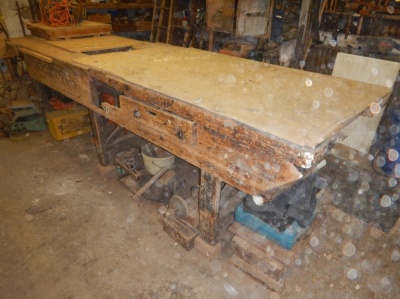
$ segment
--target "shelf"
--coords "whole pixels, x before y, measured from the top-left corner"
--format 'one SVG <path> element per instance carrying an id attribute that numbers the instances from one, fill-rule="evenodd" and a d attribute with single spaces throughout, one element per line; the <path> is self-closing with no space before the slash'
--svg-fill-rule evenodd
<path id="1" fill-rule="evenodd" d="M 352 12 L 341 12 L 325 10 L 324 13 L 325 14 L 339 15 L 355 17 L 362 17 L 379 18 L 391 20 L 400 20 L 400 15 L 394 15 L 376 14 L 360 14 Z"/>
<path id="2" fill-rule="evenodd" d="M 142 32 L 151 31 L 151 21 L 139 21 L 129 24 L 112 24 L 112 28 L 113 32 L 130 32 L 128 31 L 137 32 Z"/>
<path id="3" fill-rule="evenodd" d="M 132 9 L 149 8 L 153 8 L 154 4 L 152 3 L 103 3 L 86 3 L 86 8 L 89 9 Z"/>

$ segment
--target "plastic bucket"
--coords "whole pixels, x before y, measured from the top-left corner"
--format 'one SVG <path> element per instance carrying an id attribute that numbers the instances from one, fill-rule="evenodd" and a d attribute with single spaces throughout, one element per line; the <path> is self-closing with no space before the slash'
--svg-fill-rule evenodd
<path id="1" fill-rule="evenodd" d="M 166 168 L 171 169 L 175 167 L 175 156 L 165 151 L 165 153 L 166 157 L 155 157 L 149 156 L 143 149 L 141 153 L 143 158 L 144 167 L 150 174 L 154 175 L 162 168 Z"/>

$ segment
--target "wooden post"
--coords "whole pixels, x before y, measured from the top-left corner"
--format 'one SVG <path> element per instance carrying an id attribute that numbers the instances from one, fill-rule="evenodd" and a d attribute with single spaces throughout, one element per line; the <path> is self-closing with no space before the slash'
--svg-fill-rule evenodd
<path id="1" fill-rule="evenodd" d="M 214 30 L 209 30 L 209 36 L 208 51 L 213 51 L 214 46 L 215 32 Z"/>
<path id="2" fill-rule="evenodd" d="M 218 242 L 218 214 L 220 198 L 221 190 L 221 180 L 202 170 L 201 173 L 200 189 L 199 200 L 199 229 L 201 238 L 209 244 L 214 245 Z"/>
<path id="3" fill-rule="evenodd" d="M 166 40 L 166 44 L 171 44 L 172 35 L 173 27 L 173 17 L 175 4 L 174 1 L 176 0 L 170 0 L 169 14 L 168 18 L 167 35 Z"/>
<path id="4" fill-rule="evenodd" d="M 305 48 L 307 44 L 307 39 L 310 21 L 310 11 L 312 3 L 312 0 L 304 0 L 302 2 L 300 14 L 299 25 L 298 27 L 299 29 L 296 45 L 295 56 L 295 58 L 292 63 L 292 67 L 299 68 L 300 61 L 303 59 Z"/>
<path id="5" fill-rule="evenodd" d="M 105 128 L 106 123 L 107 119 L 101 115 L 89 109 L 92 127 L 93 135 L 98 156 L 99 161 L 104 167 L 110 164 L 108 155 L 107 134 Z"/>

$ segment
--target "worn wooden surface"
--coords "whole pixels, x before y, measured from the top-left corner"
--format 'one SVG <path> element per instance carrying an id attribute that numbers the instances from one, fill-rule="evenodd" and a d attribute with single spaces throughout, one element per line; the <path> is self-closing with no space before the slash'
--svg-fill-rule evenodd
<path id="1" fill-rule="evenodd" d="M 264 38 L 268 38 L 270 37 L 272 22 L 272 13 L 274 4 L 273 1 L 255 0 L 239 0 L 237 6 L 236 34 L 236 36 L 259 36 Z"/>
<path id="2" fill-rule="evenodd" d="M 201 238 L 214 246 L 218 241 L 218 217 L 219 205 L 221 189 L 221 180 L 213 176 L 206 172 L 202 171 L 201 173 L 200 186 L 200 190 L 198 202 L 199 206 L 199 228 Z"/>
<path id="3" fill-rule="evenodd" d="M 235 0 L 207 0 L 206 3 L 207 10 L 206 15 L 206 19 L 207 29 L 212 31 L 216 31 L 230 33 L 234 32 L 235 5 Z"/>
<path id="4" fill-rule="evenodd" d="M 95 22 L 87 21 L 83 21 L 79 24 L 74 26 L 61 26 L 55 27 L 39 23 L 28 23 L 27 28 L 31 31 L 32 35 L 52 40 L 72 38 L 78 37 L 95 36 L 106 35 L 111 34 L 112 29 L 111 25 Z"/>
<path id="5" fill-rule="evenodd" d="M 124 80 L 171 97 L 218 115 L 237 121 L 247 126 L 277 137 L 299 146 L 316 147 L 361 113 L 372 103 L 389 94 L 390 88 L 369 85 L 364 83 L 341 79 L 262 63 L 229 56 L 192 49 L 158 45 L 157 47 L 122 53 L 112 53 L 82 58 L 75 61 L 87 67 L 111 74 Z"/>
<path id="6" fill-rule="evenodd" d="M 233 246 L 235 250 L 235 254 L 230 258 L 230 262 L 264 283 L 270 288 L 274 290 L 279 291 L 284 284 L 285 274 L 286 270 L 292 265 L 296 258 L 304 252 L 304 248 L 309 245 L 309 241 L 312 234 L 323 222 L 327 216 L 323 213 L 318 213 L 311 224 L 299 238 L 294 246 L 291 250 L 287 250 L 246 227 L 235 222 L 227 229 L 236 235 L 233 238 Z"/>
<path id="7" fill-rule="evenodd" d="M 25 56 L 28 70 L 32 78 L 58 91 L 89 108 L 94 119 L 96 143 L 101 163 L 109 163 L 107 139 L 104 124 L 107 119 L 200 168 L 202 173 L 199 200 L 199 228 L 201 239 L 213 245 L 218 243 L 218 217 L 221 186 L 222 181 L 246 193 L 266 195 L 266 199 L 272 199 L 270 191 L 283 190 L 312 171 L 313 167 L 322 160 L 336 140 L 338 131 L 360 114 L 372 103 L 383 99 L 389 94 L 390 88 L 286 68 L 199 50 L 133 41 L 133 50 L 89 56 L 72 49 L 77 49 L 77 43 L 65 42 L 65 50 L 60 42 L 53 45 L 47 41 L 36 38 L 13 39 L 9 43 Z M 101 101 L 99 88 L 116 90 L 120 97 L 114 104 Z M 83 45 L 92 43 L 82 39 Z"/>
<path id="8" fill-rule="evenodd" d="M 333 70 L 332 76 L 388 87 L 392 87 L 399 73 L 400 67 L 400 63 L 372 58 L 342 53 L 338 53 Z M 387 103 L 382 101 L 379 105 L 370 106 L 369 112 L 369 116 L 359 116 L 356 120 L 341 130 L 348 137 L 339 143 L 356 150 L 364 154 L 368 154 L 375 137 L 376 132 L 384 111 L 384 107 Z"/>
<path id="9" fill-rule="evenodd" d="M 158 135 L 163 136 L 166 138 L 176 138 L 178 141 L 191 144 L 196 144 L 196 137 L 197 133 L 196 128 L 196 123 L 178 115 L 167 112 L 157 106 L 146 104 L 145 102 L 134 99 L 130 99 L 124 96 L 120 96 L 120 105 L 129 111 L 133 111 L 133 115 L 132 122 L 136 122 L 138 126 L 150 127 L 159 132 Z"/>
<path id="10" fill-rule="evenodd" d="M 283 288 L 283 279 L 277 280 L 273 278 L 258 268 L 256 264 L 254 265 L 253 263 L 253 265 L 242 259 L 237 255 L 235 254 L 229 259 L 230 263 L 236 266 L 251 275 L 265 284 L 270 288 L 278 292 Z"/>
<path id="11" fill-rule="evenodd" d="M 113 35 L 106 35 L 104 36 L 96 37 L 80 39 L 71 39 L 65 40 L 47 41 L 48 44 L 67 51 L 80 53 L 85 52 L 90 52 L 95 51 L 116 49 L 127 48 L 131 48 L 138 44 L 138 42 L 131 39 L 128 39 Z"/>
<path id="12" fill-rule="evenodd" d="M 400 63 L 368 57 L 359 56 L 343 53 L 339 53 L 338 52 L 333 70 L 332 76 L 373 84 L 392 88 L 398 74 L 400 67 Z"/>
<path id="13" fill-rule="evenodd" d="M 191 250 L 194 246 L 194 241 L 198 234 L 198 231 L 193 227 L 184 221 L 174 216 L 169 216 L 164 218 L 163 223 L 163 227 L 165 232 L 167 232 L 170 236 L 187 250 Z"/>
<path id="14" fill-rule="evenodd" d="M 335 141 L 337 131 L 363 111 L 369 104 L 387 95 L 389 88 L 382 87 L 290 69 L 203 51 L 142 42 L 132 40 L 134 51 L 103 54 L 90 56 L 61 49 L 35 38 L 13 40 L 22 51 L 29 50 L 51 59 L 51 63 L 28 54 L 28 68 L 33 78 L 74 99 L 99 114 L 140 136 L 162 147 L 214 176 L 247 193 L 258 194 L 272 190 L 283 190 L 308 173 L 312 167 L 322 159 Z M 109 86 L 121 92 L 119 107 L 104 103 L 100 104 L 94 83 Z M 134 116 L 136 106 L 131 103 L 140 103 L 146 117 L 139 119 Z"/>

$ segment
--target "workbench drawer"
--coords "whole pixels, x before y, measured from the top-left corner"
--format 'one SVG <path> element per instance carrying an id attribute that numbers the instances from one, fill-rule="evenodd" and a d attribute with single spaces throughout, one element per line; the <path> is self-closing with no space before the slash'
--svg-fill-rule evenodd
<path id="1" fill-rule="evenodd" d="M 143 126 L 144 131 L 146 128 L 160 132 L 160 136 L 176 138 L 182 142 L 194 145 L 196 144 L 196 138 L 197 132 L 196 127 L 196 123 L 173 113 L 164 110 L 157 106 L 149 104 L 139 100 L 126 97 L 122 95 L 119 98 L 121 111 L 122 110 L 131 114 L 132 122 L 137 126 Z"/>

